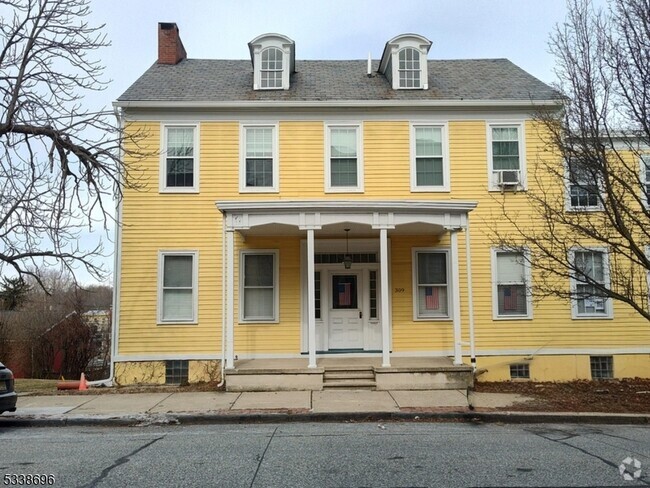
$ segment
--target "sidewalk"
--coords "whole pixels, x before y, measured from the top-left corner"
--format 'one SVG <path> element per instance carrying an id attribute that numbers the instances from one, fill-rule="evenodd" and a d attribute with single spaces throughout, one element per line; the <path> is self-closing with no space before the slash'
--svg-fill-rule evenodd
<path id="1" fill-rule="evenodd" d="M 516 412 L 510 410 L 514 404 L 527 401 L 527 398 L 512 394 L 482 393 L 471 392 L 469 402 L 465 390 L 404 391 L 331 390 L 318 391 L 256 392 L 233 393 L 225 392 L 202 392 L 103 394 L 84 393 L 79 395 L 43 396 L 22 396 L 18 397 L 17 412 L 0 414 L 0 428 L 6 426 L 101 425 L 131 425 L 258 422 L 302 421 L 441 420 L 519 422 L 569 422 L 650 424 L 650 415 L 581 413 Z"/>

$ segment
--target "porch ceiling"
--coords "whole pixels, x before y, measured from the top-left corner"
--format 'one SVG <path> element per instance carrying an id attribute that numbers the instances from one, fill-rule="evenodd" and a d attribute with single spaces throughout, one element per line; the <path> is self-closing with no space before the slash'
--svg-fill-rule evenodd
<path id="1" fill-rule="evenodd" d="M 371 225 L 361 224 L 353 222 L 342 222 L 340 223 L 325 225 L 320 230 L 315 230 L 314 234 L 316 238 L 341 238 L 345 236 L 345 229 L 350 229 L 349 239 L 370 238 L 378 238 L 380 231 L 377 229 L 373 229 Z M 247 229 L 240 230 L 240 233 L 245 236 L 277 236 L 304 237 L 305 231 L 298 226 L 276 223 L 270 223 L 253 226 Z M 443 235 L 446 231 L 443 226 L 424 223 L 410 223 L 406 224 L 396 225 L 395 228 L 390 230 L 390 235 Z"/>

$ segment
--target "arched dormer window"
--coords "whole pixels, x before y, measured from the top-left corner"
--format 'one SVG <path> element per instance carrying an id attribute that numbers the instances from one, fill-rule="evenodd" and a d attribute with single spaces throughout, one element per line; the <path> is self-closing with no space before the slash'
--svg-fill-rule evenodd
<path id="1" fill-rule="evenodd" d="M 283 53 L 279 48 L 271 47 L 262 51 L 261 58 L 262 62 L 260 70 L 260 88 L 282 88 Z"/>
<path id="2" fill-rule="evenodd" d="M 422 36 L 415 34 L 402 34 L 387 42 L 380 63 L 379 72 L 384 74 L 395 90 L 402 89 L 428 89 L 427 55 L 432 42 Z"/>
<path id="3" fill-rule="evenodd" d="M 280 34 L 269 33 L 257 37 L 248 43 L 251 56 L 251 60 L 253 65 L 253 90 L 277 90 L 279 89 L 288 90 L 290 86 L 290 79 L 291 75 L 295 70 L 295 43 L 287 37 Z"/>
<path id="4" fill-rule="evenodd" d="M 399 77 L 399 88 L 421 88 L 421 73 L 420 52 L 413 48 L 408 47 L 399 51 L 398 57 L 399 61 L 398 69 Z"/>

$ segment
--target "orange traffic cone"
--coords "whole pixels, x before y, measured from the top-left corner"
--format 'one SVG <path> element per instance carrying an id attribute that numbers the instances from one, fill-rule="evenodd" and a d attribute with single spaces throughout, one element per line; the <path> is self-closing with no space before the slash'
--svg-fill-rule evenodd
<path id="1" fill-rule="evenodd" d="M 79 391 L 84 391 L 88 390 L 87 382 L 86 381 L 85 375 L 82 371 L 79 384 Z"/>

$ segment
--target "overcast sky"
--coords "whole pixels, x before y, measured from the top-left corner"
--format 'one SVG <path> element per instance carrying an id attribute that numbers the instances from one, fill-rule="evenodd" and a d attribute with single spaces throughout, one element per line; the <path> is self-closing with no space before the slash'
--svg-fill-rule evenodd
<path id="1" fill-rule="evenodd" d="M 175 22 L 179 27 L 181 37 L 189 58 L 249 59 L 248 42 L 259 34 L 273 32 L 284 34 L 296 41 L 296 59 L 366 59 L 369 51 L 374 59 L 378 59 L 387 40 L 398 34 L 411 32 L 423 35 L 432 41 L 429 59 L 507 58 L 544 82 L 553 82 L 553 58 L 548 52 L 548 38 L 555 25 L 564 21 L 566 0 L 335 0 L 301 1 L 273 0 L 95 0 L 90 3 L 93 11 L 88 20 L 94 24 L 106 24 L 105 31 L 112 45 L 98 53 L 106 67 L 106 78 L 113 80 L 108 89 L 91 97 L 88 101 L 91 105 L 108 106 L 157 59 L 157 22 Z M 81 282 L 88 282 L 88 277 L 80 272 Z M 112 269 L 112 259 L 107 259 L 107 267 Z M 112 243 L 106 242 L 108 250 L 112 250 Z"/>

